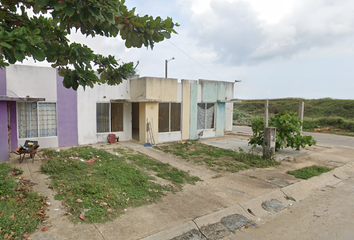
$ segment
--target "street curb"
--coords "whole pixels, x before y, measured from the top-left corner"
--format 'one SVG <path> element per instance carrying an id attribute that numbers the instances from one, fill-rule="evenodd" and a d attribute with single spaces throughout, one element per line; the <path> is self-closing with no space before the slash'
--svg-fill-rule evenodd
<path id="1" fill-rule="evenodd" d="M 221 221 L 222 218 L 228 216 L 235 214 L 238 214 L 245 215 L 246 212 L 245 211 L 240 205 L 236 205 L 220 210 L 219 210 L 203 216 L 196 218 L 194 221 L 197 225 L 200 228 L 209 225 L 214 224 Z"/>
<path id="2" fill-rule="evenodd" d="M 262 206 L 263 202 L 275 199 L 279 201 L 286 207 L 289 205 L 288 200 L 286 200 L 286 197 L 284 193 L 279 189 L 264 195 L 258 197 L 248 201 L 240 204 L 241 207 L 247 211 L 249 215 L 253 218 L 262 218 L 267 217 L 273 214 L 274 214 L 274 212 L 270 212 L 265 210 Z"/>
<path id="3" fill-rule="evenodd" d="M 165 240 L 174 238 L 190 231 L 194 229 L 198 230 L 203 227 L 220 222 L 223 217 L 229 216 L 235 214 L 240 214 L 246 216 L 248 219 L 256 221 L 260 218 L 269 217 L 276 214 L 276 212 L 269 212 L 262 208 L 261 204 L 265 201 L 275 199 L 279 201 L 287 208 L 289 204 L 289 200 L 286 199 L 287 197 L 292 198 L 297 201 L 303 200 L 312 194 L 317 189 L 335 185 L 351 177 L 349 173 L 354 173 L 354 163 L 348 163 L 331 171 L 310 179 L 301 181 L 274 191 L 239 204 L 219 210 L 203 216 L 199 217 L 194 220 L 186 222 L 177 226 L 162 231 L 141 239 L 144 240 Z"/>
<path id="4" fill-rule="evenodd" d="M 166 229 L 162 231 L 155 234 L 151 235 L 147 237 L 141 238 L 141 240 L 162 240 L 171 239 L 184 233 L 186 233 L 194 229 L 198 230 L 194 222 L 193 221 L 190 221 L 186 222 L 168 229 Z"/>

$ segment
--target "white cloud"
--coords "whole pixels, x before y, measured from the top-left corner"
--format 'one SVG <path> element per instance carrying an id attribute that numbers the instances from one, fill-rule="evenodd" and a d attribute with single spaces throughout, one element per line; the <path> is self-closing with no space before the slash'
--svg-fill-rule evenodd
<path id="1" fill-rule="evenodd" d="M 191 16 L 192 25 L 191 34 L 198 39 L 198 46 L 205 49 L 210 48 L 217 53 L 218 61 L 239 65 L 244 64 L 252 64 L 274 58 L 283 57 L 288 58 L 300 53 L 314 48 L 323 49 L 334 45 L 340 47 L 349 40 L 354 40 L 354 15 L 351 10 L 354 9 L 354 1 L 350 0 L 342 0 L 334 1 L 322 0 L 302 1 L 294 6 L 285 8 L 276 0 L 266 2 L 275 4 L 266 8 L 263 1 L 253 0 L 249 2 L 243 1 L 220 1 L 212 0 L 210 3 L 210 8 L 200 13 Z M 267 14 L 280 12 L 283 8 L 288 15 L 277 14 L 279 22 L 270 24 L 265 19 Z M 262 13 L 256 12 L 261 10 L 263 5 L 266 14 L 262 18 Z M 292 3 L 290 0 L 285 2 Z"/>
<path id="2" fill-rule="evenodd" d="M 243 81 L 235 85 L 235 97 L 252 99 L 257 98 L 299 97 L 312 98 L 332 97 L 337 98 L 353 98 L 352 90 L 354 86 L 354 74 L 351 65 L 354 60 L 354 0 L 202 0 L 174 0 L 170 1 L 162 0 L 127 0 L 128 8 L 137 7 L 137 12 L 141 15 L 147 14 L 164 18 L 169 16 L 182 25 L 176 29 L 179 35 L 173 35 L 171 39 L 156 44 L 154 50 L 138 49 L 126 49 L 123 42 L 120 38 L 112 39 L 101 38 L 87 39 L 81 36 L 73 36 L 73 40 L 87 44 L 95 51 L 106 55 L 111 54 L 125 62 L 139 62 L 138 71 L 141 76 L 164 77 L 164 59 L 176 58 L 168 64 L 168 76 L 180 79 L 198 79 L 231 80 L 239 79 Z"/>

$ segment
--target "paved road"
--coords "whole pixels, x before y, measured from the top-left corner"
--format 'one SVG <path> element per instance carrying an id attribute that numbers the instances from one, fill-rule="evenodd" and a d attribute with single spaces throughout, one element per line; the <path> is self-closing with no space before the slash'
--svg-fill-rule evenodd
<path id="1" fill-rule="evenodd" d="M 238 240 L 254 239 L 271 240 L 291 240 L 295 239 L 310 240 L 315 240 L 319 239 L 324 240 L 350 240 L 354 239 L 354 203 L 352 199 L 354 198 L 354 179 L 348 179 L 333 187 L 329 187 L 319 190 L 315 193 L 303 201 L 294 203 L 290 208 L 280 213 L 274 219 L 256 227 L 251 227 L 240 231 L 228 236 L 225 240 L 237 239 Z"/>
<path id="2" fill-rule="evenodd" d="M 307 135 L 311 135 L 312 136 L 317 140 L 318 144 L 325 145 L 335 146 L 336 145 L 343 146 L 354 147 L 354 137 L 343 136 L 330 134 L 306 132 L 303 134 Z M 244 134 L 251 135 L 252 131 L 250 127 L 244 126 L 233 126 L 233 132 L 236 132 Z"/>

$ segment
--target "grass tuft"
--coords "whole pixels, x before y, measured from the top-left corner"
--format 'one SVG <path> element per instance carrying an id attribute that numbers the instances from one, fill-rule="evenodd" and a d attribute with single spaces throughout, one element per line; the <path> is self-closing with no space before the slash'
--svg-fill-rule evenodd
<path id="1" fill-rule="evenodd" d="M 292 171 L 287 171 L 287 174 L 293 175 L 295 177 L 301 179 L 306 179 L 313 178 L 311 177 L 322 175 L 320 174 L 333 170 L 330 168 L 325 166 L 313 165 L 315 166 L 305 167 L 304 168 Z"/>

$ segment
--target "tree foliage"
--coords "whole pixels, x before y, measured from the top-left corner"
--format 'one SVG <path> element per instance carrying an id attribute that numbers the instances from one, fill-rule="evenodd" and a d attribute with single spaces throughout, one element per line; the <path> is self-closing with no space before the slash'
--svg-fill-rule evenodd
<path id="1" fill-rule="evenodd" d="M 125 5 L 125 0 L 112 0 L 0 0 L 0 68 L 4 67 L 17 62 L 21 62 L 29 56 L 38 61 L 46 60 L 59 70 L 59 74 L 64 77 L 63 85 L 68 88 L 77 89 L 80 85 L 84 87 L 88 86 L 92 87 L 96 83 L 106 83 L 110 85 L 118 84 L 134 72 L 133 63 L 119 63 L 115 57 L 96 54 L 86 45 L 69 41 L 67 37 L 74 31 L 79 32 L 87 37 L 99 35 L 107 37 L 115 37 L 120 36 L 125 42 L 127 48 L 135 47 L 140 48 L 144 46 L 152 49 L 155 43 L 170 38 L 172 33 L 176 33 L 175 28 L 178 24 L 173 23 L 172 19 L 168 17 L 164 20 L 159 17 L 154 18 L 148 15 L 142 16 L 135 14 L 135 8 L 129 10 Z M 99 73 L 99 77 L 95 75 L 94 68 Z"/>
<path id="2" fill-rule="evenodd" d="M 297 116 L 295 112 L 281 112 L 270 118 L 269 119 L 269 127 L 276 127 L 276 150 L 289 147 L 294 148 L 310 146 L 314 145 L 317 143 L 312 136 L 303 136 L 301 133 L 301 128 L 302 124 L 301 119 Z M 263 146 L 264 134 L 264 118 L 257 118 L 252 121 L 252 127 L 253 135 L 249 141 L 249 144 Z"/>

